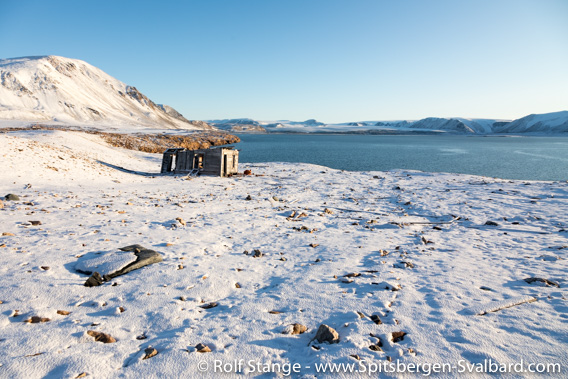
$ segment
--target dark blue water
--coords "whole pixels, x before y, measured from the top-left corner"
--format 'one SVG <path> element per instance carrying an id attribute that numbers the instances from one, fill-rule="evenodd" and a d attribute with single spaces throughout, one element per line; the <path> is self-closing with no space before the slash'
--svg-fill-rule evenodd
<path id="1" fill-rule="evenodd" d="M 462 173 L 510 179 L 533 180 L 568 180 L 568 137 L 491 137 L 444 135 L 328 135 L 282 134 L 240 134 L 241 142 L 236 147 L 241 150 L 239 160 L 243 163 L 266 162 L 303 162 L 352 171 L 382 171 L 394 169 L 409 169 L 430 172 L 439 172 Z"/>

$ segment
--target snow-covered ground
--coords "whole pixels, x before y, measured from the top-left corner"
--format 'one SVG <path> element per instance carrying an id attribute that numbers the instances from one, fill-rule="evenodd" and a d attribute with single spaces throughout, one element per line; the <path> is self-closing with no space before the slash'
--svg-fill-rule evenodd
<path id="1" fill-rule="evenodd" d="M 320 363 L 344 363 L 362 371 L 391 360 L 396 364 L 450 364 L 452 371 L 437 375 L 455 378 L 457 370 L 480 369 L 479 364 L 546 364 L 560 364 L 562 378 L 568 368 L 567 240 L 568 184 L 564 182 L 524 182 L 455 174 L 432 174 L 412 171 L 344 172 L 307 164 L 241 164 L 240 171 L 252 169 L 252 176 L 227 178 L 159 176 L 161 156 L 109 147 L 97 135 L 58 131 L 25 131 L 0 134 L 0 194 L 17 193 L 21 201 L 5 201 L 0 212 L 0 347 L 0 377 L 77 377 L 84 373 L 93 377 L 213 377 L 215 368 L 234 371 L 224 377 L 259 376 L 258 369 L 283 368 L 280 373 L 263 373 L 265 377 L 285 376 L 287 364 L 299 364 L 291 377 L 366 377 L 366 373 L 316 373 Z M 96 288 L 82 286 L 88 276 L 75 271 L 77 261 L 136 243 L 163 254 L 163 261 L 118 277 Z M 339 343 L 329 344 L 312 341 L 320 324 L 327 324 L 339 333 Z M 117 342 L 103 344 L 86 333 L 92 330 L 110 334 Z M 305 324 L 307 331 L 299 335 L 281 334 L 292 323 Z M 531 277 L 549 279 L 560 287 L 524 282 Z M 156 348 L 158 355 L 142 360 L 148 347 Z M 202 342 L 213 351 L 199 354 L 195 347 Z M 392 332 L 406 332 L 403 339 L 394 343 Z M 26 323 L 33 316 L 50 319 L 46 322 Z M 207 310 L 201 307 L 212 302 L 219 304 Z"/>

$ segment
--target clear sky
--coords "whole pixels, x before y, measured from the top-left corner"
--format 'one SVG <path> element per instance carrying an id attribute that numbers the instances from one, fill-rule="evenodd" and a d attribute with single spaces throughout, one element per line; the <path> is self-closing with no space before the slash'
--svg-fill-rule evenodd
<path id="1" fill-rule="evenodd" d="M 84 60 L 126 83 L 135 86 L 155 102 L 171 105 L 191 120 L 246 117 L 262 120 L 302 120 L 313 118 L 326 122 L 374 120 L 415 119 L 430 116 L 442 117 L 517 118 L 528 114 L 568 110 L 568 0 L 344 0 L 278 0 L 120 1 L 0 0 L 0 58 L 40 55 L 57 55 Z"/>

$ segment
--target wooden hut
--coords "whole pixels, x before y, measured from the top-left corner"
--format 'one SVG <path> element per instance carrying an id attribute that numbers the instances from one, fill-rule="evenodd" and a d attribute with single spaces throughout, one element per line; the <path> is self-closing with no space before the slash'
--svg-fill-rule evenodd
<path id="1" fill-rule="evenodd" d="M 190 150 L 182 148 L 174 148 L 168 149 L 164 152 L 162 162 L 161 173 L 188 174 L 195 175 L 199 174 L 225 177 L 238 173 L 238 151 L 232 146 L 228 147 L 221 147 L 208 149 Z"/>

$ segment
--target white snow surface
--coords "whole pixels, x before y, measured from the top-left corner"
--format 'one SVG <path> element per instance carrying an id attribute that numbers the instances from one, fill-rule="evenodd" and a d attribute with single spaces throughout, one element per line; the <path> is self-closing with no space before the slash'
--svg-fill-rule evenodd
<path id="1" fill-rule="evenodd" d="M 38 56 L 7 59 L 0 59 L 0 120 L 14 120 L 75 125 L 81 125 L 105 127 L 119 125 L 123 128 L 153 127 L 162 129 L 173 128 L 193 130 L 195 126 L 175 116 L 175 110 L 166 111 L 171 107 L 157 105 L 133 87 L 127 85 L 84 61 L 56 56 Z"/>
<path id="2" fill-rule="evenodd" d="M 359 377 L 348 373 L 315 373 L 315 365 L 329 363 L 360 364 L 350 355 L 358 355 L 364 362 L 380 364 L 390 357 L 395 363 L 434 364 L 482 363 L 487 359 L 500 363 L 559 363 L 564 374 L 568 364 L 567 293 L 568 184 L 564 182 L 526 182 L 465 175 L 396 170 L 387 172 L 345 172 L 315 165 L 279 163 L 241 164 L 240 171 L 251 168 L 253 176 L 227 178 L 159 176 L 161 156 L 109 147 L 96 135 L 58 131 L 20 131 L 0 134 L 0 194 L 17 193 L 22 201 L 5 201 L 0 212 L 0 313 L 0 377 L 76 377 L 83 373 L 96 378 L 183 377 L 215 377 L 214 362 L 232 363 L 241 359 L 261 364 L 300 364 L 302 370 L 291 377 Z M 97 252 L 112 251 L 136 243 L 163 253 L 164 261 L 128 273 L 96 288 L 83 287 L 88 276 L 75 271 L 77 261 Z M 516 301 L 531 296 L 538 300 L 476 317 L 467 310 Z M 340 334 L 339 344 L 311 342 L 320 324 L 329 325 Z M 92 329 L 116 337 L 116 343 L 98 343 L 86 333 Z M 522 279 L 540 277 L 559 283 L 560 288 L 530 285 Z M 307 333 L 297 335 L 281 334 L 292 323 L 307 325 Z M 226 377 L 262 376 L 245 364 L 240 372 L 228 373 Z M 392 342 L 391 332 L 406 331 L 403 341 Z M 144 350 L 152 346 L 159 353 L 143 361 Z M 208 344 L 211 353 L 196 353 L 196 344 Z M 25 323 L 32 316 L 51 319 L 47 323 Z M 383 352 L 369 349 L 378 342 L 370 333 L 381 338 Z M 258 258 L 242 253 L 256 249 L 264 254 Z M 219 306 L 204 310 L 201 305 L 215 301 Z M 383 323 L 377 326 L 369 316 L 377 314 Z M 263 373 L 263 377 L 283 377 L 282 373 Z M 436 375 L 449 378 L 459 375 L 454 372 Z M 557 256 L 557 260 L 542 260 L 542 255 Z M 384 377 L 401 377 L 406 375 L 391 373 Z M 498 226 L 485 225 L 486 221 L 498 222 Z M 209 366 L 201 373 L 199 364 Z"/>

